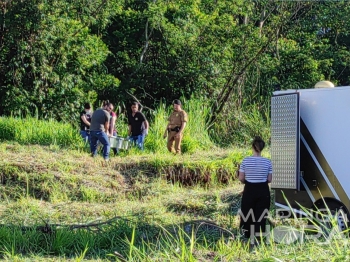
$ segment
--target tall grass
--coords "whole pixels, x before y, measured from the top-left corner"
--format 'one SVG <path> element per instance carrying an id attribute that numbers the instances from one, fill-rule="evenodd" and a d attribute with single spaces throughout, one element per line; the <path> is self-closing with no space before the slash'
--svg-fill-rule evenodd
<path id="1" fill-rule="evenodd" d="M 151 117 L 149 132 L 145 140 L 145 148 L 150 151 L 155 152 L 163 152 L 165 153 L 167 151 L 166 146 L 166 141 L 163 137 L 164 132 L 167 125 L 167 119 L 169 115 L 169 110 L 167 109 L 165 104 L 161 103 L 158 107 L 153 113 Z"/>
<path id="2" fill-rule="evenodd" d="M 262 105 L 251 104 L 253 105 L 246 105 L 239 108 L 234 107 L 227 109 L 223 114 L 219 116 L 218 120 L 210 131 L 211 136 L 215 142 L 222 146 L 228 146 L 232 145 L 239 146 L 244 146 L 249 145 L 253 137 L 259 135 L 269 144 L 270 142 L 270 117 L 269 104 L 261 106 Z"/>
<path id="3" fill-rule="evenodd" d="M 233 181 L 226 186 L 214 183 L 209 187 L 195 186 L 187 187 L 177 183 L 171 183 L 154 173 L 172 161 L 177 172 L 182 166 L 192 170 L 227 171 L 233 170 L 233 163 L 239 162 L 248 153 L 242 150 L 235 152 L 226 151 L 220 155 L 216 152 L 208 152 L 205 162 L 204 151 L 192 155 L 188 154 L 178 157 L 171 155 L 153 154 L 111 159 L 108 166 L 101 165 L 101 161 L 88 159 L 75 150 L 52 150 L 47 147 L 12 145 L 7 143 L 4 147 L 0 142 L 0 151 L 6 163 L 0 163 L 2 184 L 0 214 L 0 259 L 13 261 L 104 261 L 178 261 L 328 261 L 331 256 L 336 261 L 350 261 L 349 242 L 337 228 L 335 217 L 328 224 L 330 233 L 317 223 L 320 234 L 310 236 L 302 233 L 304 223 L 278 219 L 268 241 L 249 253 L 249 245 L 239 239 L 239 219 L 237 214 L 240 203 L 242 185 Z M 283 235 L 285 228 L 291 232 Z M 146 170 L 146 166 L 153 167 Z"/>
<path id="4" fill-rule="evenodd" d="M 57 145 L 67 147 L 83 147 L 83 142 L 79 134 L 79 131 L 67 123 L 61 123 L 54 120 L 45 121 L 30 117 L 24 118 L 0 117 L 0 140 L 16 141 L 21 144 Z M 182 152 L 192 153 L 198 150 L 210 148 L 213 144 L 210 139 L 205 121 L 210 111 L 201 100 L 192 99 L 184 102 L 184 110 L 188 113 L 189 121 L 185 129 L 182 144 Z M 164 131 L 168 123 L 168 118 L 172 110 L 172 104 L 168 107 L 164 104 L 160 104 L 156 110 L 152 114 L 150 118 L 150 129 L 145 141 L 145 147 L 147 151 L 164 153 L 167 152 L 166 146 L 167 140 L 163 138 Z M 127 137 L 128 127 L 127 118 L 122 114 L 118 117 L 117 124 L 118 136 Z"/>
<path id="5" fill-rule="evenodd" d="M 189 120 L 186 127 L 188 131 L 184 133 L 183 146 L 183 150 L 189 152 L 194 152 L 196 148 L 205 149 L 209 149 L 213 144 L 210 138 L 208 131 L 208 127 L 206 122 L 210 113 L 210 109 L 205 101 L 201 99 L 192 99 L 187 101 L 183 101 L 184 103 L 184 108 L 188 115 Z"/>
<path id="6" fill-rule="evenodd" d="M 210 115 L 210 109 L 204 100 L 193 98 L 189 100 L 182 99 L 183 103 L 183 109 L 188 113 L 188 122 L 184 132 L 184 137 L 182 141 L 182 153 L 193 153 L 202 150 L 208 150 L 214 146 L 214 141 L 223 146 L 232 144 L 237 145 L 247 145 L 255 135 L 260 135 L 268 142 L 270 138 L 270 132 L 269 127 L 270 123 L 268 105 L 261 109 L 254 105 L 246 106 L 242 108 L 223 113 L 216 124 L 209 129 L 206 123 Z M 16 141 L 21 144 L 56 145 L 66 147 L 82 148 L 84 145 L 78 130 L 68 123 L 64 123 L 53 120 L 46 121 L 31 117 L 24 118 L 4 117 L 0 117 L 0 140 Z M 163 153 L 167 152 L 166 145 L 168 140 L 163 138 L 164 131 L 168 123 L 168 118 L 173 109 L 173 105 L 168 105 L 161 103 L 149 117 L 150 127 L 149 133 L 145 141 L 145 147 L 146 151 Z M 117 123 L 118 135 L 126 138 L 128 130 L 128 125 L 126 116 L 122 114 L 118 118 Z"/>
<path id="7" fill-rule="evenodd" d="M 183 103 L 183 109 L 188 113 L 188 122 L 184 131 L 184 136 L 182 142 L 182 153 L 193 153 L 199 150 L 208 149 L 214 145 L 209 136 L 206 120 L 210 111 L 204 102 L 200 99 L 195 99 L 187 100 L 182 99 Z M 162 138 L 168 123 L 168 118 L 173 109 L 173 105 L 160 104 L 157 109 L 153 112 L 152 121 L 150 124 L 150 131 L 146 139 L 145 144 L 146 149 L 155 152 L 167 152 L 166 146 L 167 140 Z"/>
<path id="8" fill-rule="evenodd" d="M 128 133 L 128 120 L 126 116 L 126 114 L 119 114 L 116 121 L 116 127 L 118 135 L 119 136 L 123 137 L 127 137 Z"/>
<path id="9" fill-rule="evenodd" d="M 0 227 L 0 251 L 4 259 L 15 261 L 28 261 L 28 254 L 34 256 L 32 260 L 37 262 L 38 258 L 58 260 L 81 261 L 83 258 L 93 260 L 117 259 L 115 261 L 179 261 L 183 262 L 208 261 L 332 261 L 349 261 L 349 243 L 342 233 L 338 231 L 329 238 L 321 236 L 317 238 L 302 236 L 302 232 L 293 238 L 293 234 L 299 230 L 294 226 L 284 233 L 284 237 L 274 235 L 275 230 L 282 227 L 278 227 L 273 230 L 267 243 L 262 243 L 253 250 L 249 249 L 249 244 L 237 239 L 230 238 L 216 231 L 222 227 L 205 228 L 205 234 L 199 234 L 199 229 L 182 227 L 182 225 L 174 225 L 166 227 L 148 224 L 143 221 L 133 221 L 121 219 L 112 225 L 106 225 L 95 230 L 82 228 L 72 230 L 67 226 L 59 228 L 53 227 L 46 228 L 41 226 L 23 227 L 9 225 Z M 282 226 L 287 230 L 288 226 Z M 211 238 L 211 234 L 216 235 Z"/>
<path id="10" fill-rule="evenodd" d="M 0 140 L 16 141 L 21 144 L 29 144 L 52 145 L 57 145 L 67 147 L 78 147 L 83 146 L 83 142 L 78 131 L 73 128 L 70 124 L 66 123 L 61 123 L 54 120 L 45 121 L 30 117 L 24 118 L 4 117 L 0 117 Z"/>

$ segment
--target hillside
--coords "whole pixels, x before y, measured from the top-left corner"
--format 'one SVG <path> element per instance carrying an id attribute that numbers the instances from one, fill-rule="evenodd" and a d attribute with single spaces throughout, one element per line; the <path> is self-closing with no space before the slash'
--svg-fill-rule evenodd
<path id="1" fill-rule="evenodd" d="M 348 261 L 350 254 L 348 250 L 349 239 L 339 232 L 306 236 L 294 231 L 299 237 L 287 241 L 272 237 L 276 228 L 288 230 L 302 228 L 304 223 L 298 220 L 286 221 L 275 220 L 275 228 L 265 244 L 251 251 L 247 243 L 241 241 L 238 230 L 239 222 L 237 212 L 240 205 L 240 194 L 243 186 L 235 179 L 236 164 L 249 152 L 242 150 L 217 150 L 209 152 L 201 152 L 191 155 L 174 156 L 170 154 L 139 154 L 133 151 L 115 157 L 107 164 L 100 158 L 91 158 L 86 151 L 67 150 L 54 146 L 21 145 L 3 142 L 0 146 L 1 157 L 0 164 L 1 189 L 0 222 L 0 245 L 1 259 L 12 261 L 187 261 L 327 261 L 332 257 L 337 261 Z"/>
<path id="2" fill-rule="evenodd" d="M 239 199 L 239 193 L 242 188 L 234 178 L 235 166 L 243 156 L 242 152 L 221 151 L 181 156 L 148 154 L 136 155 L 113 156 L 107 165 L 102 158 L 91 158 L 88 153 L 71 150 L 66 150 L 53 146 L 21 145 L 14 143 L 0 143 L 1 158 L 0 163 L 1 187 L 1 197 L 2 201 L 0 219 L 2 225 L 10 225 L 14 227 L 53 226 L 64 227 L 79 224 L 87 224 L 93 221 L 103 222 L 118 217 L 123 221 L 151 226 L 170 227 L 193 221 L 209 221 L 229 229 L 237 227 L 237 219 L 235 215 L 238 207 L 236 202 L 231 199 Z"/>

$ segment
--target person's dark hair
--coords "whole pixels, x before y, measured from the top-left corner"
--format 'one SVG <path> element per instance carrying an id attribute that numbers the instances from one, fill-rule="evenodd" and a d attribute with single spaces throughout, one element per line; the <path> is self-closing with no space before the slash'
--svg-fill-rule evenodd
<path id="1" fill-rule="evenodd" d="M 173 106 L 174 104 L 181 105 L 182 105 L 181 101 L 179 99 L 175 99 L 174 101 L 173 99 Z"/>
<path id="2" fill-rule="evenodd" d="M 264 149 L 265 145 L 265 143 L 260 136 L 256 136 L 253 141 L 252 144 L 252 146 L 256 152 L 260 152 Z"/>
<path id="3" fill-rule="evenodd" d="M 85 103 L 84 105 L 84 109 L 91 109 L 91 107 L 90 103 Z"/>
<path id="4" fill-rule="evenodd" d="M 113 108 L 114 110 L 114 105 L 110 102 L 106 104 L 106 108 L 108 112 L 108 109 L 112 111 L 112 108 Z M 109 107 L 113 107 L 111 108 Z"/>
<path id="5" fill-rule="evenodd" d="M 102 107 L 104 107 L 110 105 L 110 104 L 109 100 L 104 100 L 102 103 Z"/>
<path id="6" fill-rule="evenodd" d="M 139 109 L 139 103 L 135 101 L 133 102 L 132 102 L 131 106 L 137 106 Z"/>

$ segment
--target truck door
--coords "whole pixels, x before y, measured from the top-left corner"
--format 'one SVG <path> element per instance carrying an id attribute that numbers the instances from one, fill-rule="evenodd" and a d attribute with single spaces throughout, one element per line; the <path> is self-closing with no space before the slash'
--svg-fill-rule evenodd
<path id="1" fill-rule="evenodd" d="M 299 191 L 300 189 L 300 120 L 299 97 L 299 93 L 294 92 L 292 93 L 280 94 L 272 96 L 271 105 L 271 157 L 273 168 L 273 177 L 271 187 L 277 189 L 291 189 Z"/>

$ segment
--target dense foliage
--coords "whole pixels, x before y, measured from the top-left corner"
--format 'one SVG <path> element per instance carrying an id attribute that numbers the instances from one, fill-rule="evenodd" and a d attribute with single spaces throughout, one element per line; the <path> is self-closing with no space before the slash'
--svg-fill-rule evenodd
<path id="1" fill-rule="evenodd" d="M 53 118 L 70 121 L 74 120 L 85 101 L 90 101 L 97 107 L 104 98 L 122 106 L 135 97 L 143 104 L 152 107 L 181 96 L 188 98 L 192 96 L 204 98 L 212 112 L 207 120 L 210 127 L 229 130 L 237 127 L 237 121 L 230 121 L 241 109 L 255 107 L 263 117 L 268 109 L 268 103 L 272 90 L 279 89 L 312 87 L 319 80 L 328 79 L 339 85 L 349 85 L 349 42 L 350 22 L 346 19 L 350 4 L 346 1 L 260 1 L 164 0 L 160 1 L 152 0 L 1 0 L 0 5 L 1 12 L 0 21 L 0 115 L 18 115 L 37 114 L 39 118 Z"/>

